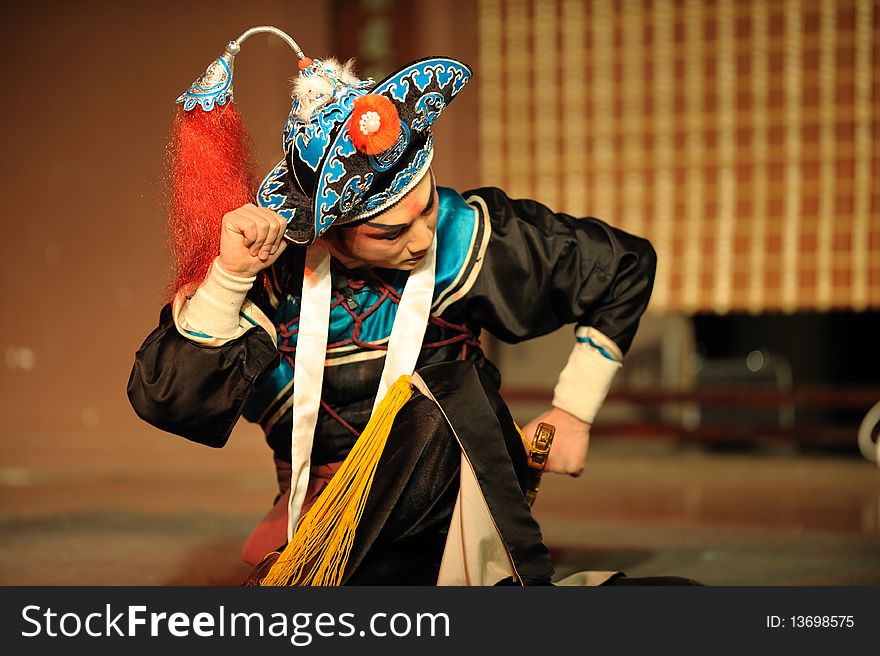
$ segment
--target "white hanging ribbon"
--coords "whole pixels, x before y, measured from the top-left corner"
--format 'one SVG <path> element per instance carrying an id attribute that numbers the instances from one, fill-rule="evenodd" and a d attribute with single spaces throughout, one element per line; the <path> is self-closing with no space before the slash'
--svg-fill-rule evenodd
<path id="1" fill-rule="evenodd" d="M 432 303 L 435 278 L 436 246 L 436 234 L 422 262 L 411 273 L 405 285 L 401 300 L 396 313 L 388 345 L 384 366 L 372 412 L 374 412 L 392 384 L 402 375 L 409 375 L 414 371 L 424 338 Z"/>
<path id="2" fill-rule="evenodd" d="M 329 327 L 331 291 L 330 254 L 319 241 L 307 248 L 294 367 L 291 449 L 291 483 L 288 514 L 287 542 L 292 539 L 309 482 L 311 452 L 320 404 Z"/>
<path id="3" fill-rule="evenodd" d="M 308 486 L 311 454 L 320 403 L 329 330 L 331 295 L 330 255 L 320 242 L 315 242 L 307 251 L 294 367 L 293 404 L 293 422 L 291 440 L 291 491 L 288 510 L 288 542 L 292 539 Z M 391 386 L 401 375 L 409 375 L 414 371 L 423 342 L 433 300 L 436 257 L 436 234 L 423 260 L 409 275 L 398 306 L 388 344 L 382 375 L 371 416 Z"/>

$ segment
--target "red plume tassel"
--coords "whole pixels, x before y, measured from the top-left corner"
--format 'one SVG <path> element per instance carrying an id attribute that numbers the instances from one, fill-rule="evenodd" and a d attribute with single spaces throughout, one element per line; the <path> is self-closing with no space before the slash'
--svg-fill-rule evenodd
<path id="1" fill-rule="evenodd" d="M 170 199 L 168 222 L 168 238 L 174 264 L 171 294 L 188 285 L 202 283 L 219 251 L 223 215 L 254 200 L 257 184 L 253 160 L 250 153 L 250 142 L 241 117 L 234 105 L 230 102 L 207 113 L 198 106 L 189 112 L 177 107 L 173 121 L 172 138 L 166 162 Z"/>

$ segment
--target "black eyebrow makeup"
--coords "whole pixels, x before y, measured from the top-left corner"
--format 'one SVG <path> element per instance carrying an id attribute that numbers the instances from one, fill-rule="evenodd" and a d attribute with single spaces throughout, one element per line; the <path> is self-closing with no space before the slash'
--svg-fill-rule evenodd
<path id="1" fill-rule="evenodd" d="M 435 179 L 433 175 L 433 171 L 429 170 L 431 181 L 430 195 L 427 204 L 420 213 L 421 217 L 427 214 L 433 209 L 436 189 L 435 183 Z M 364 222 L 371 227 L 382 230 L 386 232 L 391 232 L 399 229 L 408 227 L 411 224 L 398 224 L 390 225 L 375 223 L 371 221 Z"/>

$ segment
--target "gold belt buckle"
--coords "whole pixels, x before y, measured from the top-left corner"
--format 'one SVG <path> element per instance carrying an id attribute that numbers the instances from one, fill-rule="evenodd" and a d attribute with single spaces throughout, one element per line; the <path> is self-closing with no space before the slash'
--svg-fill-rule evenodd
<path id="1" fill-rule="evenodd" d="M 537 427 L 529 448 L 527 459 L 528 468 L 526 476 L 526 487 L 525 494 L 528 505 L 533 506 L 539 488 L 542 475 L 545 468 L 555 433 L 555 426 L 540 421 Z"/>

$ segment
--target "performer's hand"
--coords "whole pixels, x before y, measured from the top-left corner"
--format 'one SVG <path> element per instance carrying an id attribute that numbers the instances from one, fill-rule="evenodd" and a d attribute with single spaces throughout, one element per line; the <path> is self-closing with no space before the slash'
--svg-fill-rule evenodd
<path id="1" fill-rule="evenodd" d="M 588 448 L 591 425 L 560 409 L 553 407 L 530 422 L 522 429 L 527 440 L 531 441 L 539 422 L 543 422 L 553 425 L 556 429 L 554 438 L 545 471 L 562 474 L 567 474 L 574 477 L 580 476 L 583 471 Z"/>
<path id="2" fill-rule="evenodd" d="M 223 217 L 219 261 L 223 269 L 233 275 L 243 277 L 253 276 L 274 263 L 287 247 L 283 237 L 286 226 L 286 220 L 274 211 L 248 204 L 228 213 Z"/>

